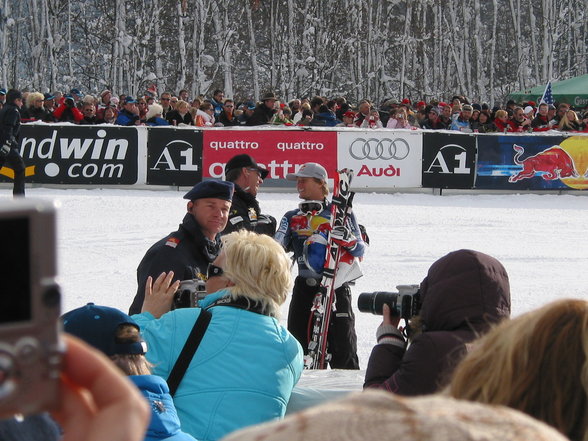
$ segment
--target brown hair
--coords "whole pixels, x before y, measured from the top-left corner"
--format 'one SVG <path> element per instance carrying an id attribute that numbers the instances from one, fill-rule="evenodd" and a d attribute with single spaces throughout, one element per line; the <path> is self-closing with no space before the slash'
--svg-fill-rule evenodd
<path id="1" fill-rule="evenodd" d="M 118 354 L 110 357 L 114 364 L 118 367 L 127 375 L 147 375 L 151 374 L 152 364 L 148 362 L 144 355 L 140 354 Z M 117 343 L 131 343 L 141 341 L 139 330 L 134 325 L 122 325 L 117 329 L 116 340 Z"/>
<path id="2" fill-rule="evenodd" d="M 459 364 L 447 392 L 454 397 L 492 404 L 505 405 L 526 413 L 554 427 L 574 441 L 588 441 L 587 395 L 588 381 L 587 353 L 588 349 L 588 301 L 567 299 L 553 302 L 541 308 L 500 324 L 474 344 L 474 350 Z"/>

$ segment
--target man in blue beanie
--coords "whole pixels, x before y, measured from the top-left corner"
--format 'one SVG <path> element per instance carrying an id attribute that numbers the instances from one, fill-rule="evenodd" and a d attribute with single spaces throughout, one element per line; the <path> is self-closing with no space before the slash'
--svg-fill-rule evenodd
<path id="1" fill-rule="evenodd" d="M 210 180 L 197 183 L 183 198 L 188 200 L 187 207 L 187 212 L 178 230 L 171 233 L 153 245 L 147 252 L 138 266 L 137 272 L 138 290 L 129 311 L 130 315 L 141 313 L 144 298 L 145 284 L 150 275 L 154 280 L 163 272 L 174 271 L 174 280 L 188 280 L 197 278 L 205 281 L 208 264 L 214 261 L 220 250 L 220 234 L 226 226 L 234 190 L 234 184 L 230 182 L 214 180 Z"/>

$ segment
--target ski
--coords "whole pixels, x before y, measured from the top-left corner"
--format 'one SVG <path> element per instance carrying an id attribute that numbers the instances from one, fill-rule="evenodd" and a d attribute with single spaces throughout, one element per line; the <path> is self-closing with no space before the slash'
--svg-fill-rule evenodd
<path id="1" fill-rule="evenodd" d="M 329 358 L 327 351 L 327 341 L 329 326 L 335 295 L 337 270 L 341 253 L 340 246 L 331 239 L 331 232 L 334 227 L 344 225 L 352 204 L 354 193 L 350 189 L 350 185 L 353 174 L 352 170 L 343 169 L 337 171 L 331 204 L 331 214 L 327 242 L 325 259 L 320 287 L 314 299 L 310 317 L 311 325 L 311 333 L 308 348 L 308 353 L 304 359 L 306 369 L 325 369 Z"/>

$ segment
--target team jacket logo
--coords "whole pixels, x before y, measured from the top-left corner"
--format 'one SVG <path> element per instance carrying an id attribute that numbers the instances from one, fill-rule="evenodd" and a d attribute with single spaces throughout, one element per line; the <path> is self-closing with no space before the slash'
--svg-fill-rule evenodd
<path id="1" fill-rule="evenodd" d="M 351 144 L 349 148 L 349 153 L 351 157 L 358 160 L 362 160 L 366 159 L 371 160 L 393 160 L 403 160 L 409 155 L 410 151 L 409 143 L 405 140 L 401 138 L 397 138 L 393 140 L 389 138 L 384 138 L 380 139 L 376 138 L 371 138 L 367 139 L 361 138 L 356 138 Z"/>

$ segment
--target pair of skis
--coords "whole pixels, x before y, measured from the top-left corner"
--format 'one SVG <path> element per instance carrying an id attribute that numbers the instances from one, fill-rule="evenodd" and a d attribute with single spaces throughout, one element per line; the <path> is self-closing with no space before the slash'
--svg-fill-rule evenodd
<path id="1" fill-rule="evenodd" d="M 308 347 L 308 353 L 305 357 L 305 369 L 325 369 L 330 357 L 327 351 L 327 340 L 329 328 L 329 324 L 335 298 L 336 280 L 342 250 L 339 244 L 333 241 L 331 237 L 331 230 L 337 226 L 345 226 L 347 217 L 350 211 L 354 194 L 350 189 L 351 180 L 353 175 L 353 170 L 344 169 L 337 171 L 333 192 L 329 233 L 327 243 L 325 260 L 320 288 L 314 299 L 310 317 L 311 329 Z"/>

